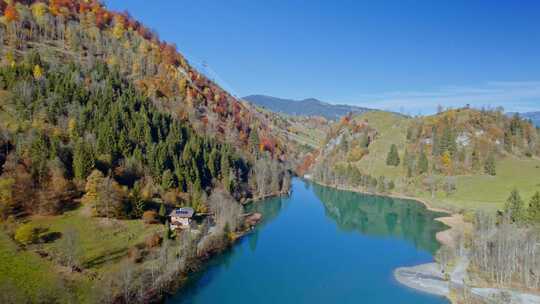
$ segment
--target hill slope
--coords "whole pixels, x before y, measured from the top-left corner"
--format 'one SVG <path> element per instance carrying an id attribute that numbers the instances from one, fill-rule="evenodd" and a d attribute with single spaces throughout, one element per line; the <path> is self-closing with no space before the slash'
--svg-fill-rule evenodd
<path id="1" fill-rule="evenodd" d="M 331 120 L 336 120 L 345 115 L 351 112 L 357 114 L 363 113 L 368 111 L 372 111 L 372 109 L 348 105 L 337 105 L 331 104 L 312 98 L 301 100 L 297 100 L 285 99 L 262 95 L 252 95 L 242 98 L 245 100 L 257 105 L 278 113 L 282 113 L 299 116 L 321 116 Z"/>
<path id="2" fill-rule="evenodd" d="M 48 1 L 0 1 L 0 205 L 0 246 L 19 249 L 25 253 L 2 250 L 0 288 L 8 302 L 78 302 L 148 302 L 159 297 L 176 279 L 195 267 L 206 256 L 227 246 L 246 230 L 241 202 L 288 191 L 287 143 L 270 121 L 231 95 L 193 68 L 172 45 L 158 39 L 154 33 L 127 14 L 109 11 L 97 0 L 53 0 Z M 200 216 L 189 231 L 169 231 L 167 213 L 177 207 L 192 207 Z M 42 277 L 33 275 L 44 263 L 51 272 Z M 35 277 L 29 286 L 20 288 L 26 277 Z M 121 282 L 122 273 L 134 280 Z"/>
<path id="3" fill-rule="evenodd" d="M 471 109 L 458 109 L 431 116 L 410 118 L 383 112 L 370 112 L 344 119 L 334 125 L 326 140 L 316 156 L 309 174 L 316 180 L 329 184 L 350 187 L 369 192 L 404 194 L 427 199 L 441 207 L 461 209 L 496 209 L 502 207 L 511 190 L 516 187 L 528 198 L 540 189 L 536 177 L 540 172 L 540 134 L 530 123 L 516 116 L 510 117 L 495 111 L 479 111 Z M 395 154 L 390 153 L 395 146 Z"/>

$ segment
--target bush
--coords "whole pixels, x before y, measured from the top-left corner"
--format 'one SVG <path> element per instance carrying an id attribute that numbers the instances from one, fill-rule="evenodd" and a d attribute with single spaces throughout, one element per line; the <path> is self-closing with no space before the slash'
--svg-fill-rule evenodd
<path id="1" fill-rule="evenodd" d="M 157 247 L 161 244 L 162 240 L 161 236 L 159 234 L 155 233 L 150 236 L 146 238 L 145 243 L 147 248 L 149 249 Z"/>
<path id="2" fill-rule="evenodd" d="M 39 239 L 39 234 L 41 230 L 41 229 L 30 224 L 24 224 L 17 229 L 14 237 L 16 241 L 24 245 L 32 244 L 37 242 Z"/>
<path id="3" fill-rule="evenodd" d="M 369 154 L 369 150 L 364 148 L 356 147 L 354 147 L 349 153 L 347 156 L 347 161 L 352 162 L 356 162 L 361 160 L 365 155 Z"/>
<path id="4" fill-rule="evenodd" d="M 156 211 L 152 210 L 149 210 L 144 212 L 142 217 L 143 221 L 147 224 L 155 224 L 159 222 L 158 219 L 158 215 Z"/>
<path id="5" fill-rule="evenodd" d="M 143 261 L 144 255 L 143 250 L 137 246 L 133 246 L 128 249 L 128 258 L 134 263 L 140 263 Z"/>

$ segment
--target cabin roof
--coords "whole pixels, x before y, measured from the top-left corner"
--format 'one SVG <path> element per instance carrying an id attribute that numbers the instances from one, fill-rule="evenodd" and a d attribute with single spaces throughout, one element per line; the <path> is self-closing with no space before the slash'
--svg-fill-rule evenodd
<path id="1" fill-rule="evenodd" d="M 194 209 L 189 207 L 185 207 L 181 208 L 178 208 L 173 210 L 170 214 L 171 217 L 190 218 L 192 217 L 194 213 Z"/>

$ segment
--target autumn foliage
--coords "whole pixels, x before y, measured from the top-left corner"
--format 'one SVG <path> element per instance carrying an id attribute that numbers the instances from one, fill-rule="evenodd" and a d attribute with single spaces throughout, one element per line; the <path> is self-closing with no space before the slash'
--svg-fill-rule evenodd
<path id="1" fill-rule="evenodd" d="M 8 22 L 17 21 L 19 17 L 19 15 L 14 5 L 9 5 L 5 8 L 4 12 L 4 16 Z"/>
<path id="2" fill-rule="evenodd" d="M 217 120 L 212 122 L 214 128 L 208 129 L 208 114 L 200 117 L 181 114 L 192 121 L 202 119 L 204 130 L 219 133 L 211 135 L 221 137 L 232 136 L 236 133 L 239 140 L 234 144 L 239 148 L 247 151 L 247 139 L 257 118 L 251 109 L 246 108 L 242 103 L 204 75 L 191 66 L 187 61 L 177 50 L 175 45 L 160 40 L 155 33 L 136 20 L 126 12 L 114 12 L 107 9 L 100 1 L 92 0 L 16 0 L 8 2 L 0 0 L 0 7 L 7 22 L 17 21 L 19 17 L 16 6 L 20 4 L 29 6 L 34 17 L 39 19 L 48 14 L 66 23 L 71 20 L 84 22 L 86 27 L 90 21 L 98 29 L 117 40 L 121 40 L 126 49 L 131 46 L 127 33 L 138 36 L 144 40 L 139 45 L 137 51 L 143 58 L 151 58 L 156 72 L 144 73 L 144 64 L 136 63 L 123 67 L 122 60 L 115 53 L 103 58 L 109 65 L 128 69 L 130 73 L 136 73 L 135 83 L 151 97 L 171 102 L 180 99 L 184 100 L 182 107 L 188 106 L 193 109 L 170 109 L 178 113 L 200 112 L 198 113 L 212 112 L 217 114 Z M 286 150 L 285 143 L 280 141 L 267 124 L 258 124 L 259 132 L 267 134 L 268 140 L 260 147 L 264 151 L 269 151 L 273 155 L 283 159 Z M 280 155 L 274 155 L 279 149 Z"/>

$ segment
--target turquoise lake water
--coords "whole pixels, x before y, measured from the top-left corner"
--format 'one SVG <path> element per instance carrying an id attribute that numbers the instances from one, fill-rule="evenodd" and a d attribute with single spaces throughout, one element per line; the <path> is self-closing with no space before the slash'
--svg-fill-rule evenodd
<path id="1" fill-rule="evenodd" d="M 294 179 L 291 197 L 270 199 L 250 205 L 249 210 L 263 213 L 264 220 L 253 232 L 246 236 L 229 251 L 212 259 L 202 271 L 193 275 L 186 286 L 166 301 L 170 303 L 379 303 L 401 303 L 422 304 L 449 303 L 446 299 L 418 292 L 399 285 L 393 277 L 393 270 L 398 267 L 430 262 L 439 246 L 435 238 L 436 232 L 446 229 L 444 225 L 433 219 L 441 215 L 427 210 L 424 206 L 416 202 L 342 191 Z"/>

